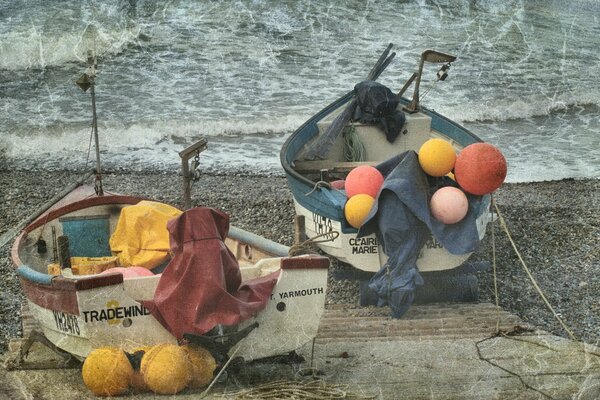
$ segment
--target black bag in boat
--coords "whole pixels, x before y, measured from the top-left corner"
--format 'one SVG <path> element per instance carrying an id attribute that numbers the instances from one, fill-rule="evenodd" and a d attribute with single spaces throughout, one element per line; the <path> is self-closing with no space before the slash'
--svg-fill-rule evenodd
<path id="1" fill-rule="evenodd" d="M 358 108 L 356 107 L 352 120 L 367 124 L 377 125 L 385 132 L 387 140 L 391 143 L 395 140 L 403 126 L 405 121 L 404 112 L 396 110 L 400 99 L 387 87 L 374 81 L 364 81 L 355 85 L 354 91 L 356 96 Z"/>

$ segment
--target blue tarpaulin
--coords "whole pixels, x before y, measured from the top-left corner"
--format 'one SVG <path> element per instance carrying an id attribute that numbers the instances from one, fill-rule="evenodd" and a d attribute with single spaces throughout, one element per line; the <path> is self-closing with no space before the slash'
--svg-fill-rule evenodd
<path id="1" fill-rule="evenodd" d="M 382 163 L 377 168 L 384 174 L 385 179 L 376 201 L 368 217 L 358 232 L 358 237 L 375 233 L 385 253 L 389 258 L 387 262 L 372 278 L 369 283 L 369 288 L 375 292 L 378 298 L 377 306 L 390 305 L 394 317 L 399 318 L 407 311 L 413 302 L 416 285 L 423 285 L 423 279 L 419 273 L 416 263 L 418 256 L 426 241 L 432 235 L 452 254 L 463 254 L 474 251 L 479 243 L 479 237 L 475 221 L 482 197 L 467 195 L 469 202 L 469 209 L 465 218 L 456 224 L 446 225 L 435 219 L 430 213 L 429 200 L 436 189 L 443 186 L 456 185 L 450 178 L 429 178 L 420 167 L 417 154 L 413 151 L 407 151 Z"/>

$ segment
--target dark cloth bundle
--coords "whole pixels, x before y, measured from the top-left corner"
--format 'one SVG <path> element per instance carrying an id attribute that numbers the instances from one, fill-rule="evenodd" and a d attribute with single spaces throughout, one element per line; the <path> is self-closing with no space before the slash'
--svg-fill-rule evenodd
<path id="1" fill-rule="evenodd" d="M 374 81 L 364 81 L 357 84 L 354 89 L 358 107 L 356 107 L 353 116 L 353 121 L 358 121 L 365 124 L 378 125 L 384 132 L 389 143 L 394 141 L 399 134 L 405 122 L 405 116 L 402 111 L 396 110 L 400 100 L 390 89 L 383 85 Z"/>

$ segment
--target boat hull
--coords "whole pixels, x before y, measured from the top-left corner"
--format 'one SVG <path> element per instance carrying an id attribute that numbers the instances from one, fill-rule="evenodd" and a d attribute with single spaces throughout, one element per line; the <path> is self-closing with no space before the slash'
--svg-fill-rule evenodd
<path id="1" fill-rule="evenodd" d="M 45 214 L 26 228 L 14 243 L 11 255 L 33 318 L 38 322 L 44 334 L 54 345 L 83 360 L 95 347 L 116 346 L 128 351 L 160 343 L 176 343 L 177 339 L 163 327 L 140 302 L 152 299 L 161 275 L 146 276 L 124 279 L 120 273 L 73 276 L 54 276 L 46 274 L 43 270 L 48 261 L 48 252 L 38 255 L 36 243 L 41 238 L 51 243 L 50 231 L 62 234 L 61 225 L 65 220 L 106 217 L 109 225 L 114 228 L 119 211 L 125 206 L 135 204 L 144 199 L 128 196 L 93 197 L 71 202 Z M 318 256 L 287 257 L 286 247 L 232 226 L 226 243 L 238 259 L 243 281 L 261 277 L 279 270 L 278 280 L 264 310 L 238 326 L 239 329 L 258 321 L 258 326 L 240 342 L 236 355 L 249 359 L 262 358 L 289 352 L 310 341 L 315 336 L 324 307 L 329 262 L 327 258 Z"/>
<path id="2" fill-rule="evenodd" d="M 318 238 L 318 245 L 324 252 L 357 269 L 368 272 L 376 272 L 384 265 L 387 258 L 374 234 L 360 239 L 356 237 L 357 229 L 349 226 L 344 217 L 344 206 L 347 199 L 344 192 L 317 183 L 326 174 L 343 174 L 358 165 L 375 165 L 401 152 L 411 150 L 417 151 L 424 142 L 432 138 L 442 138 L 452 144 L 456 151 L 472 143 L 481 142 L 479 138 L 461 126 L 432 111 L 425 109 L 418 113 L 408 115 L 404 131 L 392 144 L 388 143 L 376 127 L 353 123 L 358 137 L 366 146 L 367 162 L 343 162 L 341 137 L 333 146 L 328 160 L 308 161 L 301 161 L 302 152 L 320 133 L 325 131 L 335 117 L 352 97 L 354 93 L 350 92 L 322 110 L 304 124 L 288 138 L 281 151 L 280 159 L 286 173 L 288 185 L 292 191 L 296 215 L 304 221 L 304 233 L 307 238 Z M 420 271 L 427 272 L 450 270 L 462 265 L 470 257 L 470 253 L 458 255 L 450 253 L 432 236 L 422 250 L 417 262 Z M 483 239 L 486 227 L 492 216 L 489 212 L 491 197 L 486 195 L 476 212 L 479 237 Z M 409 101 L 403 98 L 401 103 L 405 105 Z"/>

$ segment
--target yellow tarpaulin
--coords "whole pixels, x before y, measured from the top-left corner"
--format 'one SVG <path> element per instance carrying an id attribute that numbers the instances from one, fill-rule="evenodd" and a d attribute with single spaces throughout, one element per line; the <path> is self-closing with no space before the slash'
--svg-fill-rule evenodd
<path id="1" fill-rule="evenodd" d="M 121 212 L 116 228 L 110 239 L 110 247 L 112 252 L 119 257 L 119 261 L 122 266 L 139 266 L 151 269 L 157 266 L 167 258 L 169 249 L 169 234 L 167 230 L 167 222 L 173 218 L 178 217 L 182 212 L 174 207 L 161 203 L 149 201 L 142 201 L 135 205 L 124 207 Z"/>

